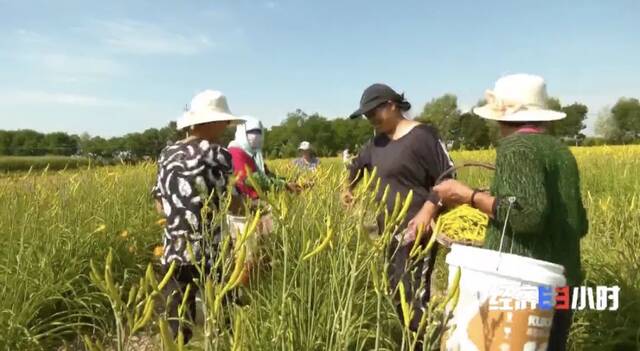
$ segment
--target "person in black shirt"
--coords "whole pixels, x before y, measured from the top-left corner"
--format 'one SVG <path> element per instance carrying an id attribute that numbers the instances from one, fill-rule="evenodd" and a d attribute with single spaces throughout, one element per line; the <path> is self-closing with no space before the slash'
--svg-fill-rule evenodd
<path id="1" fill-rule="evenodd" d="M 424 260 L 416 261 L 409 258 L 409 253 L 414 244 L 418 229 L 428 230 L 431 219 L 437 215 L 439 199 L 431 189 L 438 177 L 453 165 L 444 145 L 433 128 L 406 118 L 403 113 L 410 109 L 410 104 L 403 96 L 385 84 L 373 84 L 365 90 L 360 101 L 360 108 L 349 117 L 356 118 L 365 115 L 375 129 L 377 135 L 364 146 L 350 166 L 349 187 L 343 194 L 343 202 L 350 203 L 353 198 L 351 191 L 355 188 L 365 168 L 370 172 L 375 168 L 382 184 L 376 198 L 381 201 L 385 186 L 390 187 L 386 205 L 388 212 L 393 212 L 395 198 L 398 193 L 403 200 L 413 190 L 413 198 L 406 217 L 394 235 L 389 247 L 390 265 L 388 270 L 391 289 L 395 290 L 401 280 L 405 287 L 407 301 L 411 301 L 413 313 L 411 329 L 416 331 L 430 297 L 430 281 L 436 254 L 436 245 Z M 384 225 L 384 216 L 379 216 L 378 227 L 381 232 Z M 425 242 L 429 239 L 429 235 L 423 235 Z M 398 314 L 402 313 L 398 303 Z M 398 236 L 403 236 L 402 240 L 398 240 Z"/>

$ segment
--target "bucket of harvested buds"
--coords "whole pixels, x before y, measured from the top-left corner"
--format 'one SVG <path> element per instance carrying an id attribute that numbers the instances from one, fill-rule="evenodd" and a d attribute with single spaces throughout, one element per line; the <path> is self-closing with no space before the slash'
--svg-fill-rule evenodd
<path id="1" fill-rule="evenodd" d="M 483 245 L 489 218 L 486 214 L 468 205 L 461 205 L 443 213 L 439 216 L 436 222 L 432 222 L 431 225 L 433 232 L 436 236 L 436 240 L 442 245 L 449 248 L 453 244 L 458 244 L 479 247 Z M 479 167 L 491 170 L 496 170 L 493 165 L 482 163 L 468 162 L 456 167 L 451 168 L 445 172 L 436 180 L 437 185 L 444 177 L 453 173 L 462 168 L 469 167 Z"/>
<path id="2" fill-rule="evenodd" d="M 468 205 L 461 205 L 441 215 L 435 224 L 434 232 L 436 236 L 436 240 L 441 244 L 449 248 L 454 243 L 463 245 L 479 247 L 483 245 L 488 221 L 488 216 L 480 211 Z"/>

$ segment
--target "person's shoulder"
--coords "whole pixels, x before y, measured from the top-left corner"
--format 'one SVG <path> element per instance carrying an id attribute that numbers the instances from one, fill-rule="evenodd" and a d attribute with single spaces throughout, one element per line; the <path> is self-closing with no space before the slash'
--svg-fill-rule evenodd
<path id="1" fill-rule="evenodd" d="M 181 141 L 177 141 L 163 147 L 159 154 L 158 159 L 158 163 L 162 163 L 168 158 L 177 152 L 182 152 L 184 149 L 184 145 Z"/>
<path id="2" fill-rule="evenodd" d="M 229 150 L 221 145 L 211 141 L 204 139 L 195 139 L 189 142 L 189 146 L 193 147 L 197 152 L 206 154 L 209 153 L 217 154 L 220 153 L 229 155 L 230 154 Z"/>
<path id="3" fill-rule="evenodd" d="M 193 147 L 198 149 L 196 150 L 204 153 L 206 152 L 218 150 L 221 146 L 215 143 L 213 143 L 205 139 L 195 139 L 189 142 L 189 144 Z"/>
<path id="4" fill-rule="evenodd" d="M 550 135 L 542 133 L 514 133 L 503 138 L 499 143 L 496 154 L 503 157 L 507 155 L 513 155 L 519 158 L 534 159 L 539 158 L 541 159 L 546 157 L 545 154 L 566 146 L 562 145 L 556 138 Z"/>
<path id="5" fill-rule="evenodd" d="M 232 156 L 229 150 L 219 144 L 203 139 L 196 139 L 191 142 L 190 146 L 194 148 L 197 153 L 201 154 L 204 159 L 209 163 L 217 164 L 223 167 L 231 167 Z"/>
<path id="6" fill-rule="evenodd" d="M 556 148 L 561 147 L 567 147 L 558 138 L 552 135 L 545 133 L 521 133 L 517 132 L 505 137 L 500 141 L 500 145 L 519 146 L 519 145 L 526 146 L 539 146 L 547 148 L 552 147 Z"/>
<path id="7" fill-rule="evenodd" d="M 233 146 L 227 148 L 227 150 L 234 160 L 237 158 L 238 159 L 243 159 L 250 158 L 246 151 L 241 148 Z"/>
<path id="8" fill-rule="evenodd" d="M 541 150 L 541 151 L 549 154 L 549 157 L 557 156 L 561 159 L 566 158 L 575 158 L 568 145 L 559 138 L 548 134 L 542 134 L 539 138 L 537 145 Z"/>
<path id="9" fill-rule="evenodd" d="M 427 137 L 435 139 L 439 139 L 439 134 L 436 128 L 431 125 L 423 123 L 418 123 L 413 129 L 415 135 L 421 137 Z"/>

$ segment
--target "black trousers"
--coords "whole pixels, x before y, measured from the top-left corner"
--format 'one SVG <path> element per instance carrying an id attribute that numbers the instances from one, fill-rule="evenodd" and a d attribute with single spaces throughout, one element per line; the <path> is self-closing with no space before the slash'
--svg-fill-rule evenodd
<path id="1" fill-rule="evenodd" d="M 165 300 L 167 317 L 169 326 L 174 338 L 176 338 L 180 329 L 183 332 L 185 344 L 189 341 L 193 334 L 190 324 L 195 320 L 196 312 L 196 295 L 198 291 L 198 286 L 195 281 L 200 280 L 200 274 L 194 265 L 179 265 L 176 269 L 168 284 L 163 288 L 162 293 Z M 185 298 L 186 291 L 189 284 L 191 285 L 189 293 L 186 297 L 185 307 L 186 307 L 185 315 L 186 323 L 180 323 L 178 312 L 180 306 Z M 167 272 L 169 266 L 163 266 L 161 271 L 163 275 Z"/>
<path id="2" fill-rule="evenodd" d="M 400 243 L 394 238 L 389 247 L 390 264 L 388 271 L 388 277 L 391 289 L 397 292 L 394 298 L 398 315 L 403 321 L 403 314 L 400 302 L 400 292 L 397 288 L 399 283 L 402 282 L 405 288 L 405 299 L 409 304 L 413 313 L 410 325 L 411 331 L 417 331 L 419 326 L 420 321 L 428 306 L 430 298 L 431 277 L 434 268 L 438 245 L 434 245 L 427 256 L 423 259 L 417 260 L 410 258 L 409 254 L 414 244 L 410 243 L 404 246 L 400 246 Z"/>
<path id="3" fill-rule="evenodd" d="M 565 351 L 567 348 L 567 341 L 569 334 L 570 329 L 572 322 L 572 318 L 573 314 L 571 310 L 556 310 L 553 319 L 550 334 L 548 347 L 548 351 Z"/>

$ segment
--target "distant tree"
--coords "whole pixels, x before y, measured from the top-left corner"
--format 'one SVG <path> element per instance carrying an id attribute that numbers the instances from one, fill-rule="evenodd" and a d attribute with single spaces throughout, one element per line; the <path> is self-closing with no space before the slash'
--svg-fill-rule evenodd
<path id="1" fill-rule="evenodd" d="M 555 97 L 549 97 L 546 102 L 546 108 L 556 111 L 560 111 L 562 110 L 562 106 L 559 99 Z"/>
<path id="2" fill-rule="evenodd" d="M 335 146 L 333 150 L 336 154 L 345 149 L 349 149 L 351 152 L 355 152 L 369 140 L 373 137 L 373 128 L 367 120 L 363 118 L 353 119 L 355 120 L 338 118 L 331 121 L 333 138 Z"/>
<path id="3" fill-rule="evenodd" d="M 308 115 L 299 109 L 294 112 L 288 114 L 286 119 L 277 126 L 273 126 L 265 135 L 265 142 L 264 151 L 271 157 L 292 157 L 296 155 L 297 151 L 297 147 L 302 140 L 305 140 L 304 122 Z"/>
<path id="4" fill-rule="evenodd" d="M 617 143 L 621 141 L 625 133 L 619 129 L 615 120 L 612 115 L 610 107 L 604 107 L 598 114 L 595 124 L 595 133 L 600 136 L 604 138 L 607 142 L 612 143 Z"/>
<path id="5" fill-rule="evenodd" d="M 84 147 L 84 153 L 93 155 L 98 156 L 104 157 L 108 156 L 108 149 L 107 140 L 99 136 L 95 136 L 90 139 L 86 143 Z"/>
<path id="6" fill-rule="evenodd" d="M 12 155 L 27 156 L 36 156 L 43 155 L 46 153 L 42 147 L 42 142 L 44 138 L 44 134 L 31 130 L 19 130 L 14 132 L 11 142 L 10 150 Z"/>
<path id="7" fill-rule="evenodd" d="M 141 136 L 142 141 L 143 145 L 143 153 L 137 155 L 138 157 L 155 155 L 159 154 L 161 150 L 165 147 L 165 143 L 163 139 L 163 136 L 157 128 L 151 128 L 144 131 Z"/>
<path id="8" fill-rule="evenodd" d="M 65 155 L 67 156 L 75 154 L 78 150 L 78 145 L 75 139 L 67 133 L 59 132 L 55 132 L 44 135 L 41 146 L 46 154 L 59 155 Z"/>
<path id="9" fill-rule="evenodd" d="M 456 141 L 457 145 L 453 146 L 456 148 L 472 149 L 487 148 L 491 143 L 490 132 L 487 121 L 474 114 L 471 111 L 463 114 L 459 116 L 460 124 L 459 131 L 459 136 Z"/>
<path id="10" fill-rule="evenodd" d="M 177 126 L 175 121 L 171 121 L 168 125 L 164 127 L 159 130 L 159 134 L 160 140 L 163 146 L 167 146 L 167 143 L 172 143 L 183 138 L 184 134 L 183 132 L 178 130 Z"/>
<path id="11" fill-rule="evenodd" d="M 91 137 L 89 133 L 85 132 L 82 132 L 78 137 L 78 153 L 81 154 L 87 154 L 88 152 L 87 150 L 91 142 Z"/>
<path id="12" fill-rule="evenodd" d="M 587 105 L 576 102 L 567 106 L 563 106 L 562 110 L 566 113 L 566 117 L 564 119 L 557 122 L 558 125 L 557 130 L 559 135 L 577 138 L 580 139 L 583 131 L 586 127 L 585 122 L 589 111 Z"/>
<path id="13" fill-rule="evenodd" d="M 13 132 L 10 131 L 0 130 L 0 155 L 11 155 L 11 146 L 12 142 Z"/>
<path id="14" fill-rule="evenodd" d="M 363 119 L 352 120 L 343 118 L 329 119 L 316 113 L 310 115 L 299 109 L 288 114 L 286 119 L 266 132 L 264 152 L 270 157 L 295 157 L 298 153 L 297 149 L 301 141 L 309 141 L 318 156 L 335 156 L 346 148 L 356 152 L 356 146 L 361 146 L 373 136 L 373 130 L 367 120 Z"/>
<path id="15" fill-rule="evenodd" d="M 461 113 L 457 105 L 457 97 L 452 94 L 444 94 L 446 95 L 433 99 L 425 105 L 421 114 L 415 119 L 417 120 L 432 125 L 437 129 L 440 136 L 445 142 L 455 142 L 455 139 L 459 137 L 460 129 L 460 123 L 459 118 Z"/>
<path id="16" fill-rule="evenodd" d="M 622 98 L 611 108 L 611 113 L 618 128 L 628 136 L 635 139 L 640 138 L 640 101 L 635 98 Z"/>
<path id="17" fill-rule="evenodd" d="M 582 130 L 586 127 L 585 122 L 588 112 L 588 108 L 583 104 L 576 102 L 567 106 L 561 106 L 559 99 L 555 98 L 549 98 L 547 102 L 547 108 L 566 113 L 566 117 L 560 120 L 551 122 L 548 128 L 548 132 L 553 135 L 560 137 L 577 139 Z"/>

